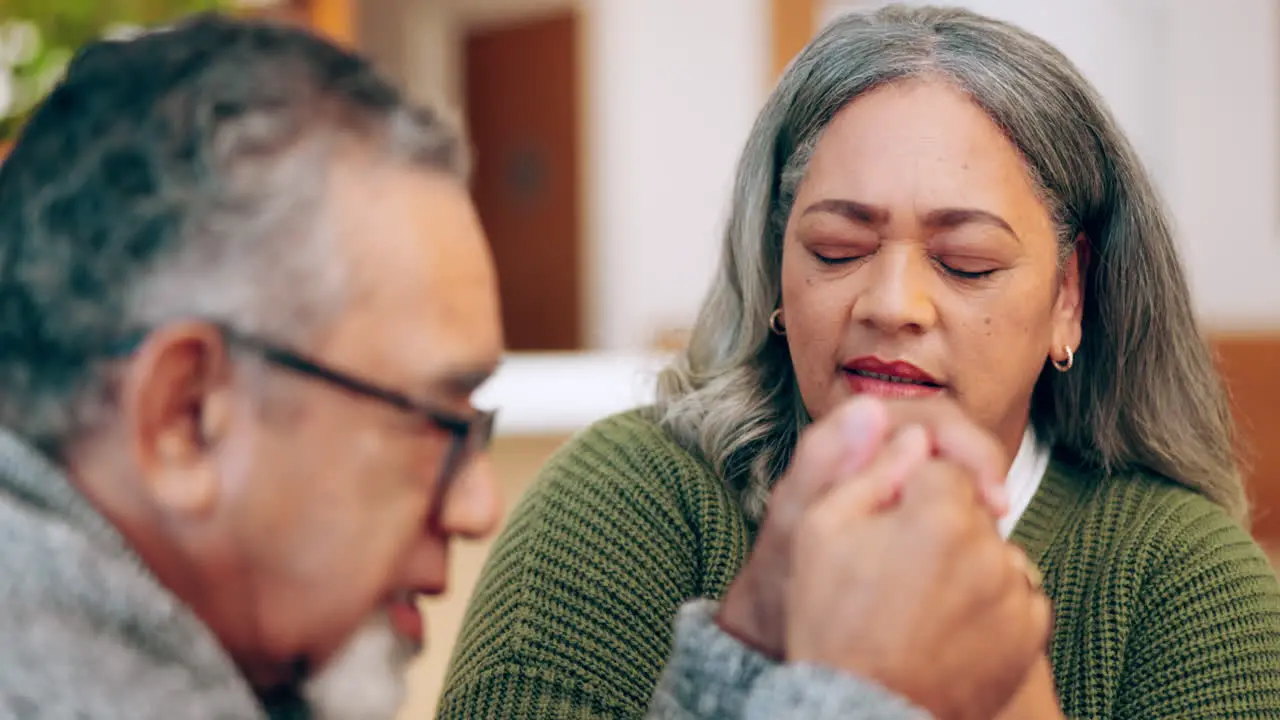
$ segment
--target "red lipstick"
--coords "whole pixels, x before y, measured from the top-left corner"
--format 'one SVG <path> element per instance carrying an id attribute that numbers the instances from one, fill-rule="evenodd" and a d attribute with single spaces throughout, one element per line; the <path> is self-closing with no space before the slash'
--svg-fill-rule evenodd
<path id="1" fill-rule="evenodd" d="M 940 382 L 923 370 L 905 361 L 887 361 L 874 357 L 862 357 L 853 360 L 842 366 L 847 385 L 853 394 L 865 394 L 894 399 L 925 397 L 940 393 L 944 388 Z"/>

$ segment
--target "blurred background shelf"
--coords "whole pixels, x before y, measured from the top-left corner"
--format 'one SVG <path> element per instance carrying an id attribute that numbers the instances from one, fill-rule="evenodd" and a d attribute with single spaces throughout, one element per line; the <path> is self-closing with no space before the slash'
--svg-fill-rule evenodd
<path id="1" fill-rule="evenodd" d="M 653 402 L 657 373 L 671 360 L 669 355 L 660 353 L 584 352 L 558 353 L 515 353 L 507 356 L 495 377 L 476 395 L 476 406 L 498 408 L 496 432 L 503 437 L 538 437 L 570 435 L 607 416 Z"/>

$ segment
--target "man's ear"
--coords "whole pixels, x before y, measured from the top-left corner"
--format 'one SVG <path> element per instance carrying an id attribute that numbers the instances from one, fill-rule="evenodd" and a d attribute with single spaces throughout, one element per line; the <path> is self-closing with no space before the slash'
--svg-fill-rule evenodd
<path id="1" fill-rule="evenodd" d="M 207 323 L 181 321 L 151 332 L 131 358 L 120 389 L 120 401 L 132 453 L 143 482 L 143 488 L 161 510 L 179 514 L 205 514 L 218 502 L 219 479 L 209 451 L 228 432 L 232 394 L 230 360 L 221 330 Z"/>

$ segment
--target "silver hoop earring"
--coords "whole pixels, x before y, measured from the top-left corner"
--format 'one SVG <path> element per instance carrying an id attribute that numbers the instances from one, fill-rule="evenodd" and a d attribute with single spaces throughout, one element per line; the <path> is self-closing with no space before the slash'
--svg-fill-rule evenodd
<path id="1" fill-rule="evenodd" d="M 1073 367 L 1074 361 L 1074 354 L 1072 348 L 1068 345 L 1064 345 L 1064 349 L 1066 353 L 1066 360 L 1061 362 L 1055 359 L 1051 361 L 1056 370 L 1062 373 L 1066 373 Z"/>
<path id="2" fill-rule="evenodd" d="M 782 311 L 779 307 L 770 315 L 768 323 L 769 328 L 775 335 L 782 336 L 786 336 L 786 329 L 782 317 Z"/>

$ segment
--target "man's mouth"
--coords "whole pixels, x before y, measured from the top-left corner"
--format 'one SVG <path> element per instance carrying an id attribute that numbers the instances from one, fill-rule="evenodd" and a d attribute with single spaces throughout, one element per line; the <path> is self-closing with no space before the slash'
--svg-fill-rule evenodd
<path id="1" fill-rule="evenodd" d="M 387 604 L 387 613 L 393 628 L 396 633 L 420 646 L 425 643 L 426 636 L 423 617 L 418 605 L 419 592 L 405 590 L 395 593 Z"/>

